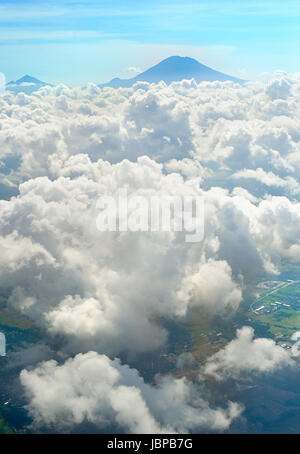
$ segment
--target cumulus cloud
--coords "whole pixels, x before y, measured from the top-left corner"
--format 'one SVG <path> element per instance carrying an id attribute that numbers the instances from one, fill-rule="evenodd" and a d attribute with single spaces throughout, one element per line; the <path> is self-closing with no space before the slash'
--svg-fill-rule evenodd
<path id="1" fill-rule="evenodd" d="M 10 304 L 24 312 L 52 335 L 60 334 L 67 337 L 66 347 L 75 352 L 93 350 L 113 355 L 123 351 L 151 351 L 166 343 L 167 333 L 158 319 L 184 317 L 192 307 L 198 306 L 212 313 L 223 313 L 230 309 L 235 310 L 241 301 L 244 284 L 262 270 L 276 273 L 280 258 L 298 260 L 300 244 L 299 236 L 300 214 L 299 204 L 290 201 L 284 197 L 273 197 L 256 203 L 246 194 L 215 188 L 205 191 L 200 187 L 197 178 L 187 179 L 177 173 L 164 174 L 162 165 L 146 157 L 140 157 L 136 163 L 125 160 L 114 165 L 101 160 L 94 163 L 87 157 L 77 155 L 64 170 L 66 175 L 52 181 L 46 177 L 32 179 L 20 185 L 20 196 L 0 202 L 2 216 L 0 222 L 1 246 L 3 250 L 0 261 L 1 272 L 0 285 L 8 293 Z M 205 198 L 204 239 L 198 243 L 185 243 L 183 232 L 99 232 L 96 223 L 98 214 L 97 201 L 101 195 L 116 195 L 120 187 L 126 187 L 129 193 L 146 197 L 163 195 L 196 196 Z"/>
<path id="2" fill-rule="evenodd" d="M 236 309 L 242 298 L 242 293 L 240 287 L 232 281 L 231 269 L 226 261 L 218 261 L 208 260 L 208 262 L 202 264 L 195 270 L 187 270 L 186 276 L 183 280 L 182 285 L 178 293 L 181 300 L 186 301 L 187 304 L 197 304 L 197 302 L 202 301 L 204 306 L 208 309 L 212 308 L 214 312 L 217 305 L 222 305 L 225 307 L 231 306 Z"/>
<path id="3" fill-rule="evenodd" d="M 55 340 L 62 356 L 72 356 L 63 364 L 47 361 L 30 371 L 22 371 L 21 379 L 29 400 L 29 409 L 37 423 L 59 425 L 63 419 L 69 427 L 87 420 L 102 428 L 112 424 L 119 425 L 125 431 L 192 431 L 208 425 L 214 430 L 225 429 L 240 412 L 240 407 L 230 403 L 226 409 L 212 409 L 201 394 L 192 404 L 189 396 L 195 392 L 189 382 L 168 377 L 158 379 L 157 386 L 146 385 L 136 371 L 111 358 L 124 353 L 129 356 L 159 349 L 168 342 L 165 320 L 184 320 L 192 308 L 197 307 L 207 314 L 231 315 L 242 301 L 244 287 L 260 273 L 278 273 L 281 259 L 297 262 L 300 256 L 299 151 L 299 104 L 300 78 L 277 74 L 270 82 L 239 85 L 234 83 L 182 81 L 169 85 L 140 82 L 129 88 L 100 88 L 91 83 L 86 88 L 46 87 L 31 95 L 7 93 L 0 95 L 0 184 L 6 199 L 0 201 L 0 286 L 10 305 L 30 317 L 45 333 L 46 342 Z M 183 232 L 101 232 L 97 229 L 98 199 L 102 196 L 116 196 L 120 188 L 126 188 L 128 194 L 146 197 L 170 195 L 205 198 L 204 241 L 191 244 L 185 242 Z M 206 362 L 206 373 L 220 380 L 228 376 L 238 377 L 245 373 L 270 372 L 283 365 L 291 364 L 290 356 L 269 339 L 253 339 L 251 328 L 242 328 L 234 341 Z M 43 358 L 49 360 L 53 353 L 45 345 L 37 349 L 28 348 L 28 359 L 32 365 Z M 177 363 L 180 368 L 193 360 L 185 356 Z M 131 413 L 136 407 L 139 419 Z M 57 391 L 61 398 L 52 400 Z"/>
<path id="4" fill-rule="evenodd" d="M 266 172 L 261 168 L 257 168 L 256 170 L 250 169 L 246 169 L 239 171 L 232 175 L 232 178 L 239 179 L 241 178 L 244 179 L 256 180 L 262 183 L 266 186 L 273 186 L 287 189 L 290 193 L 294 194 L 298 194 L 300 191 L 300 186 L 298 182 L 295 178 L 289 176 L 284 178 L 282 178 L 272 172 Z"/>
<path id="5" fill-rule="evenodd" d="M 8 168 L 9 179 L 22 181 L 37 176 L 56 178 L 63 172 L 66 160 L 83 152 L 94 162 L 100 158 L 115 163 L 127 159 L 134 160 L 145 154 L 161 162 L 169 162 L 165 169 L 179 171 L 187 176 L 203 174 L 202 166 L 214 171 L 227 169 L 235 171 L 260 167 L 263 171 L 284 177 L 299 178 L 299 164 L 296 158 L 299 148 L 299 106 L 297 100 L 299 89 L 299 78 L 276 75 L 269 83 L 249 83 L 242 86 L 229 82 L 203 82 L 198 84 L 193 81 L 176 82 L 168 86 L 163 83 L 153 84 L 138 82 L 133 87 L 115 89 L 107 87 L 102 89 L 92 84 L 84 88 L 71 89 L 64 86 L 46 87 L 31 95 L 6 93 L 1 96 L 0 139 L 1 148 L 0 159 L 4 160 L 9 156 L 19 156 L 20 164 Z"/>
<path id="6" fill-rule="evenodd" d="M 277 99 L 286 99 L 290 96 L 291 92 L 291 86 L 290 82 L 283 77 L 280 77 L 275 79 L 268 83 L 267 87 L 266 88 L 266 93 L 272 100 Z"/>
<path id="7" fill-rule="evenodd" d="M 190 431 L 209 430 L 215 431 L 226 430 L 234 419 L 242 413 L 242 406 L 229 401 L 226 408 L 211 408 L 209 404 L 186 379 L 176 379 L 169 376 L 159 378 L 156 386 L 146 384 L 136 370 L 121 364 L 118 359 L 112 360 L 95 352 L 89 352 L 85 355 L 80 354 L 60 365 L 54 361 L 43 362 L 32 371 L 22 370 L 20 378 L 29 399 L 28 410 L 34 419 L 35 425 L 53 426 L 57 428 L 67 430 L 85 421 L 91 422 L 103 430 L 108 427 L 114 431 L 123 431 L 133 433 L 185 433 Z"/>
<path id="8" fill-rule="evenodd" d="M 262 338 L 254 338 L 254 330 L 250 327 L 245 326 L 237 331 L 236 339 L 232 340 L 226 347 L 215 354 L 208 359 L 203 369 L 204 375 L 212 376 L 219 381 L 230 378 L 239 378 L 246 375 L 260 373 L 272 373 L 276 370 L 285 367 L 294 365 L 294 361 L 291 357 L 290 353 L 275 343 L 272 339 Z"/>
<path id="9" fill-rule="evenodd" d="M 185 243 L 182 232 L 98 232 L 96 222 L 98 213 L 97 201 L 101 194 L 115 194 L 119 187 L 127 187 L 129 193 L 147 196 L 166 194 L 201 196 L 202 192 L 196 181 L 185 180 L 177 174 L 164 175 L 161 165 L 145 157 L 134 163 L 126 161 L 113 165 L 100 161 L 94 164 L 84 159 L 75 162 L 76 168 L 88 175 L 75 178 L 61 177 L 52 182 L 45 177 L 30 180 L 20 186 L 20 195 L 8 201 L 0 201 L 2 216 L 0 223 L 3 247 L 10 247 L 8 253 L 4 253 L 1 259 L 1 285 L 10 295 L 10 304 L 23 311 L 51 333 L 65 335 L 70 341 L 75 352 L 91 348 L 108 353 L 117 353 L 121 351 L 146 351 L 156 349 L 165 342 L 167 334 L 162 326 L 155 320 L 159 317 L 184 317 L 191 306 L 201 306 L 220 314 L 229 306 L 236 308 L 242 296 L 239 282 L 235 282 L 231 268 L 234 264 L 234 259 L 224 251 L 222 261 L 218 256 L 219 245 L 218 228 L 223 228 L 213 196 L 210 202 L 212 215 L 207 217 L 207 225 L 212 228 L 204 241 L 194 245 Z M 212 277 L 218 274 L 218 286 Z"/>

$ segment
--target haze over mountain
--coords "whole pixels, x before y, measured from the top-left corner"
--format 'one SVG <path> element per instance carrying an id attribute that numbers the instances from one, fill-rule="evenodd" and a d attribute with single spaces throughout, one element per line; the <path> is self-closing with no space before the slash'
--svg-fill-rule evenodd
<path id="1" fill-rule="evenodd" d="M 44 86 L 53 86 L 50 84 L 42 81 L 36 78 L 29 75 L 25 75 L 16 81 L 10 81 L 6 86 L 7 89 L 14 92 L 15 93 L 23 92 L 27 94 L 29 94 L 39 89 Z"/>
<path id="2" fill-rule="evenodd" d="M 189 57 L 171 56 L 145 71 L 130 79 L 113 78 L 110 82 L 98 85 L 102 87 L 108 86 L 116 88 L 121 87 L 128 87 L 139 81 L 145 81 L 151 83 L 157 83 L 163 80 L 167 85 L 175 81 L 194 79 L 198 82 L 205 81 L 225 81 L 244 82 L 242 80 L 214 70 L 200 63 L 196 60 Z"/>
<path id="3" fill-rule="evenodd" d="M 241 83 L 245 81 L 234 77 L 214 70 L 200 63 L 196 60 L 189 57 L 171 56 L 154 66 L 130 79 L 125 79 L 115 78 L 107 83 L 99 84 L 99 87 L 105 87 L 107 86 L 115 88 L 124 87 L 129 87 L 140 81 L 145 81 L 151 83 L 158 83 L 163 80 L 167 85 L 175 81 L 195 79 L 196 82 L 207 81 L 231 81 Z M 6 84 L 6 89 L 16 93 L 22 92 L 28 94 L 30 94 L 45 86 L 54 86 L 51 84 L 40 80 L 29 75 L 26 75 L 15 81 L 11 81 Z"/>

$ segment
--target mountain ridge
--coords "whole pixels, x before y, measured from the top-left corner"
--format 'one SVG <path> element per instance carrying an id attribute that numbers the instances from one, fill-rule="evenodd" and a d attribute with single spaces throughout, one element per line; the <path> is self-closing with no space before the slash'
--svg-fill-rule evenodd
<path id="1" fill-rule="evenodd" d="M 99 84 L 99 87 L 109 86 L 115 88 L 132 86 L 135 82 L 143 81 L 151 83 L 156 83 L 163 81 L 167 84 L 186 79 L 194 79 L 198 82 L 205 81 L 231 81 L 240 83 L 244 83 L 244 80 L 222 73 L 202 64 L 195 59 L 188 57 L 172 56 L 165 59 L 141 73 L 131 78 L 127 79 L 114 78 L 109 83 Z"/>
<path id="2" fill-rule="evenodd" d="M 189 57 L 171 56 L 144 71 L 129 79 L 113 78 L 110 82 L 99 84 L 98 87 L 111 87 L 115 88 L 132 86 L 136 82 L 141 82 L 158 83 L 162 80 L 167 84 L 177 81 L 194 79 L 198 82 L 207 81 L 231 81 L 239 83 L 245 82 L 244 80 L 222 73 L 202 64 L 195 59 Z M 53 85 L 40 80 L 27 74 L 15 81 L 11 81 L 6 84 L 7 89 L 16 93 L 22 92 L 30 94 L 45 86 L 53 87 Z"/>
<path id="3" fill-rule="evenodd" d="M 27 74 L 15 81 L 11 81 L 6 85 L 15 85 L 13 84 L 19 85 L 23 83 L 31 83 L 43 85 L 48 85 L 47 83 L 40 80 Z"/>
<path id="4" fill-rule="evenodd" d="M 52 84 L 44 82 L 38 79 L 27 74 L 20 78 L 15 81 L 11 81 L 6 84 L 6 88 L 10 91 L 14 92 L 15 93 L 23 92 L 27 94 L 30 94 L 45 86 L 53 86 Z"/>

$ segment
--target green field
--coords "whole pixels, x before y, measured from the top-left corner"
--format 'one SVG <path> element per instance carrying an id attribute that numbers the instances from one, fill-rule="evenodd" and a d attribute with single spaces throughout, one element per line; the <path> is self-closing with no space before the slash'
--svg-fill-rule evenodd
<path id="1" fill-rule="evenodd" d="M 300 315 L 298 311 L 282 309 L 280 309 L 273 313 L 269 314 L 265 314 L 255 317 L 255 321 L 263 324 L 268 327 L 271 334 L 277 335 L 281 334 L 285 337 L 289 337 L 296 331 L 300 330 Z"/>
<path id="2" fill-rule="evenodd" d="M 291 282 L 286 281 L 283 286 L 277 289 L 272 288 L 264 289 L 260 296 L 252 305 L 252 309 L 257 309 L 260 305 L 265 307 L 259 312 L 248 312 L 247 315 L 254 325 L 259 326 L 263 326 L 272 336 L 286 338 L 290 338 L 293 333 L 300 330 L 300 282 Z M 286 304 L 289 306 L 284 306 L 281 304 Z M 258 290 L 262 290 L 261 286 Z"/>

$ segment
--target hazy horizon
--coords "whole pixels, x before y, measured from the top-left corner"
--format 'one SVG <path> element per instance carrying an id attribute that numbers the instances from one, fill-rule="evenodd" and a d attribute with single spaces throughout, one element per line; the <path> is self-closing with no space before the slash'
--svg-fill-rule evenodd
<path id="1" fill-rule="evenodd" d="M 53 1 L 50 8 L 48 1 L 21 0 L 5 1 L 0 5 L 0 27 L 1 49 L 0 69 L 8 80 L 15 80 L 25 74 L 31 74 L 38 78 L 55 84 L 61 82 L 72 85 L 80 85 L 90 82 L 103 83 L 115 77 L 127 78 L 149 67 L 171 55 L 189 56 L 214 69 L 246 79 L 258 79 L 262 72 L 272 73 L 277 70 L 297 72 L 300 65 L 299 52 L 299 33 L 298 21 L 300 14 L 300 3 L 292 0 L 283 4 L 276 0 L 255 2 L 249 0 L 239 3 L 232 1 L 198 2 L 191 0 L 184 4 L 179 1 L 154 1 L 145 5 L 135 0 L 110 2 L 89 0 L 84 3 L 78 0 Z"/>

